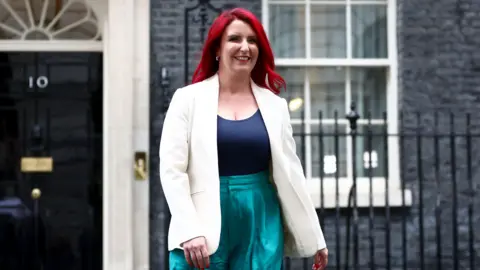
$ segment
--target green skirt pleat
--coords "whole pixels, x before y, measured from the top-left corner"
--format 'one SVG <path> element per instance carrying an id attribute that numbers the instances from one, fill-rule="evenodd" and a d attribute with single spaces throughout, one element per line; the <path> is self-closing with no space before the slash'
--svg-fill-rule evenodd
<path id="1" fill-rule="evenodd" d="M 279 201 L 273 186 L 269 180 L 269 171 L 259 173 L 235 176 L 220 177 L 220 188 L 222 223 L 219 248 L 210 258 L 210 270 L 281 270 L 283 255 L 283 231 Z M 182 250 L 177 249 L 170 252 L 169 258 L 170 270 L 188 270 L 195 269 L 188 265 Z"/>

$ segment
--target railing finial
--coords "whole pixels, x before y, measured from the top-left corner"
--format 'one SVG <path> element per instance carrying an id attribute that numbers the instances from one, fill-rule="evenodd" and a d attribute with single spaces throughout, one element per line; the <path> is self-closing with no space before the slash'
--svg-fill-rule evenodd
<path id="1" fill-rule="evenodd" d="M 350 111 L 346 116 L 350 123 L 350 130 L 351 128 L 352 132 L 355 132 L 357 128 L 357 122 L 360 117 L 360 116 L 356 110 L 356 107 L 355 102 L 352 102 L 350 107 Z"/>

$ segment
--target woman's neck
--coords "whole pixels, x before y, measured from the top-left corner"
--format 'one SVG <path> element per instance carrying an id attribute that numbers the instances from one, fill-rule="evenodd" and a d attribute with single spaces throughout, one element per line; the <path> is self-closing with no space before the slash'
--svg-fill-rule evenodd
<path id="1" fill-rule="evenodd" d="M 250 76 L 238 75 L 230 74 L 226 74 L 219 71 L 218 73 L 219 75 L 219 85 L 222 92 L 237 93 L 250 91 Z"/>

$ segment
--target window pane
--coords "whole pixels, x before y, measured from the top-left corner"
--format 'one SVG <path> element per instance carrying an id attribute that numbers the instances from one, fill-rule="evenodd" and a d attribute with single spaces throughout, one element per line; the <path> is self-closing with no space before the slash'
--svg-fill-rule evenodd
<path id="1" fill-rule="evenodd" d="M 325 177 L 336 177 L 337 170 L 339 177 L 346 177 L 347 165 L 346 152 L 347 154 L 346 145 L 346 125 L 338 125 L 338 129 L 335 133 L 335 126 L 331 125 L 312 125 L 311 129 L 312 133 L 311 141 L 312 145 L 312 177 L 320 177 L 320 173 Z M 321 130 L 324 135 L 319 135 Z M 336 147 L 338 143 L 338 150 Z"/>
<path id="2" fill-rule="evenodd" d="M 353 57 L 358 58 L 387 58 L 387 9 L 386 5 L 352 5 L 352 35 Z"/>
<path id="3" fill-rule="evenodd" d="M 286 99 L 289 104 L 290 115 L 293 120 L 295 118 L 300 119 L 302 115 L 301 113 L 304 109 L 304 90 L 305 72 L 304 68 L 294 68 L 280 67 L 275 70 L 285 79 L 287 86 L 286 91 L 281 91 L 280 96 Z"/>
<path id="4" fill-rule="evenodd" d="M 322 111 L 323 118 L 334 118 L 334 112 L 337 111 L 340 118 L 346 112 L 345 107 L 345 68 L 339 67 L 326 67 L 324 68 L 313 68 L 309 69 L 310 90 L 311 102 L 311 117 L 316 120 L 319 116 L 319 112 Z"/>
<path id="5" fill-rule="evenodd" d="M 353 153 L 356 157 L 356 167 L 357 177 L 369 177 L 369 168 L 371 168 L 372 177 L 385 177 L 386 175 L 385 166 L 387 163 L 385 152 L 385 139 L 384 130 L 385 126 L 371 126 L 371 131 L 369 136 L 368 126 L 358 126 L 358 133 L 356 141 L 356 151 Z M 370 140 L 371 145 L 368 144 Z"/>
<path id="6" fill-rule="evenodd" d="M 312 13 L 311 16 L 311 23 L 312 57 L 323 58 L 321 57 L 330 58 L 342 58 L 346 57 L 346 5 L 312 5 L 311 8 Z"/>
<path id="7" fill-rule="evenodd" d="M 382 67 L 374 67 L 372 68 L 352 68 L 351 74 L 351 78 L 352 100 L 356 103 L 357 109 L 363 119 L 368 119 L 368 112 L 370 111 L 372 119 L 383 119 L 383 114 L 386 110 L 386 87 L 387 89 L 386 80 L 387 75 L 386 72 L 386 68 Z"/>
<path id="8" fill-rule="evenodd" d="M 275 57 L 286 58 L 301 58 L 305 57 L 305 5 L 269 5 L 269 37 L 274 53 Z"/>

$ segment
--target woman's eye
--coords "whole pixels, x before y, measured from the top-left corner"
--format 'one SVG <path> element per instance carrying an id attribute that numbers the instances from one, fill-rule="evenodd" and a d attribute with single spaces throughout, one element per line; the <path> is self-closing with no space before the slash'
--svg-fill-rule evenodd
<path id="1" fill-rule="evenodd" d="M 230 36 L 228 40 L 231 41 L 238 41 L 241 39 L 237 36 Z"/>
<path id="2" fill-rule="evenodd" d="M 233 36 L 229 36 L 228 39 L 229 42 L 241 42 L 245 39 L 240 36 L 236 35 L 231 35 Z M 247 42 L 251 44 L 256 44 L 257 42 L 256 38 L 252 37 L 248 37 L 247 39 L 246 37 Z"/>

